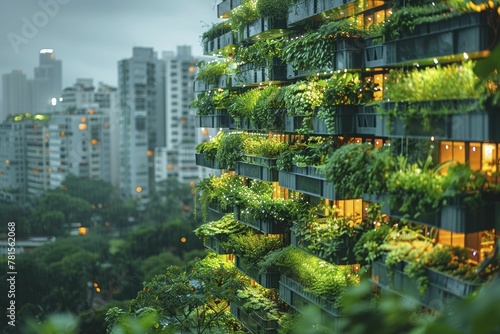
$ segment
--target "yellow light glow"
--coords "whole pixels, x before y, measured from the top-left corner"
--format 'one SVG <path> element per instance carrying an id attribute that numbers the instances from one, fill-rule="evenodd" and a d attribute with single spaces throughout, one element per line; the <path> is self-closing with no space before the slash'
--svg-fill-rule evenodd
<path id="1" fill-rule="evenodd" d="M 65 137 L 65 131 L 61 131 L 60 133 L 60 137 Z"/>
<path id="2" fill-rule="evenodd" d="M 86 235 L 88 231 L 89 230 L 85 227 L 79 227 L 78 230 L 79 235 Z"/>
<path id="3" fill-rule="evenodd" d="M 98 144 L 98 140 L 94 138 L 92 139 L 91 140 L 91 144 L 94 145 Z"/>
<path id="4" fill-rule="evenodd" d="M 86 117 L 82 117 L 81 119 L 81 123 L 86 123 L 87 122 L 87 118 Z"/>
<path id="5" fill-rule="evenodd" d="M 143 188 L 142 190 L 142 187 L 138 186 L 137 188 L 136 186 L 136 192 L 138 193 L 142 192 Z"/>
<path id="6" fill-rule="evenodd" d="M 81 131 L 83 131 L 87 129 L 87 124 L 81 123 L 78 125 L 78 129 Z"/>
<path id="7" fill-rule="evenodd" d="M 9 160 L 5 160 L 5 164 L 8 165 L 10 164 L 10 161 Z"/>
<path id="8" fill-rule="evenodd" d="M 154 152 L 151 150 L 147 150 L 146 156 L 147 155 L 149 157 L 150 157 L 154 156 Z"/>
<path id="9" fill-rule="evenodd" d="M 180 239 L 182 243 L 184 243 L 188 240 L 184 237 L 183 237 Z"/>

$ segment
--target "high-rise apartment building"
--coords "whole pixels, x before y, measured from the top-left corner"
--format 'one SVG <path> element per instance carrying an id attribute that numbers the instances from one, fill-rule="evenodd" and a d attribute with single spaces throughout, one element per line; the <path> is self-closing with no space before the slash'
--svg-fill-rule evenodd
<path id="1" fill-rule="evenodd" d="M 30 112 L 31 102 L 28 93 L 28 84 L 26 75 L 20 70 L 14 70 L 10 73 L 2 74 L 3 111 L 3 113 L 0 117 L 0 122 L 6 119 L 7 115 L 11 114 L 12 115 Z"/>
<path id="2" fill-rule="evenodd" d="M 153 158 L 155 147 L 165 147 L 165 69 L 164 62 L 158 59 L 156 52 L 151 48 L 135 47 L 131 58 L 118 61 L 119 102 L 120 116 L 120 188 L 123 196 L 140 198 L 143 204 L 147 201 L 151 188 L 154 184 L 154 163 Z"/>
<path id="3" fill-rule="evenodd" d="M 58 98 L 62 90 L 62 61 L 57 59 L 54 50 L 50 49 L 41 49 L 39 55 L 39 65 L 34 70 L 34 77 L 35 81 L 46 81 L 43 85 L 43 94 L 40 102 L 49 105 L 52 98 Z"/>
<path id="4" fill-rule="evenodd" d="M 177 52 L 169 51 L 162 53 L 166 71 L 165 84 L 166 118 L 165 123 L 166 145 L 163 147 L 157 147 L 155 151 L 155 178 L 156 182 L 170 178 L 176 178 L 179 182 L 186 183 L 197 180 L 198 176 L 198 169 L 195 163 L 194 156 L 196 144 L 196 135 L 193 116 L 195 112 L 190 108 L 190 104 L 194 97 L 193 84 L 197 72 L 196 63 L 200 60 L 192 55 L 191 46 L 177 46 Z"/>
<path id="5" fill-rule="evenodd" d="M 26 127 L 34 125 L 21 122 L 0 123 L 0 201 L 15 202 L 21 203 L 25 201 L 26 175 Z"/>

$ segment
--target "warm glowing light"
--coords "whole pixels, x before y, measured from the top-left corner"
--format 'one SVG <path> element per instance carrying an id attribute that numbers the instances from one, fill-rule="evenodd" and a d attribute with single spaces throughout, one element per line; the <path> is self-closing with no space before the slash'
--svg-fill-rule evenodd
<path id="1" fill-rule="evenodd" d="M 97 285 L 99 284 L 95 283 L 92 285 L 96 288 L 99 286 Z"/>
<path id="2" fill-rule="evenodd" d="M 88 112 L 90 115 L 93 115 L 97 112 L 93 109 L 89 109 Z"/>
<path id="3" fill-rule="evenodd" d="M 65 137 L 65 131 L 61 131 L 60 133 L 60 137 Z"/>
<path id="4" fill-rule="evenodd" d="M 435 137 L 433 136 L 431 136 L 431 141 L 434 141 L 435 139 Z"/>
<path id="5" fill-rule="evenodd" d="M 82 131 L 86 130 L 87 128 L 87 124 L 81 123 L 78 125 L 78 129 Z"/>
<path id="6" fill-rule="evenodd" d="M 192 180 L 190 183 L 190 187 L 194 187 L 195 185 L 195 184 Z"/>
<path id="7" fill-rule="evenodd" d="M 10 164 L 10 161 L 9 160 L 5 160 L 5 164 L 8 165 Z"/>
<path id="8" fill-rule="evenodd" d="M 87 122 L 87 118 L 86 117 L 82 117 L 81 119 L 81 123 L 86 123 Z"/>
<path id="9" fill-rule="evenodd" d="M 98 144 L 98 140 L 94 138 L 92 139 L 91 140 L 91 144 L 93 145 L 97 145 Z"/>
<path id="10" fill-rule="evenodd" d="M 154 152 L 151 150 L 147 150 L 147 154 L 145 154 L 149 157 L 150 157 L 154 156 Z"/>
<path id="11" fill-rule="evenodd" d="M 79 235 L 86 235 L 88 231 L 89 230 L 85 227 L 79 227 L 78 230 Z"/>
<path id="12" fill-rule="evenodd" d="M 172 170 L 173 169 L 173 165 L 172 164 L 168 164 L 167 167 L 168 170 Z"/>
<path id="13" fill-rule="evenodd" d="M 52 98 L 51 100 L 51 104 L 52 106 L 56 106 L 57 102 L 57 99 L 56 98 Z"/>
<path id="14" fill-rule="evenodd" d="M 184 243 L 188 240 L 184 237 L 183 237 L 180 239 L 182 243 Z"/>
<path id="15" fill-rule="evenodd" d="M 97 288 L 95 289 L 97 293 L 100 293 L 101 289 L 100 291 L 100 288 Z"/>
<path id="16" fill-rule="evenodd" d="M 142 190 L 142 187 L 138 186 L 137 188 L 136 186 L 136 192 L 138 193 L 142 192 L 143 188 Z"/>

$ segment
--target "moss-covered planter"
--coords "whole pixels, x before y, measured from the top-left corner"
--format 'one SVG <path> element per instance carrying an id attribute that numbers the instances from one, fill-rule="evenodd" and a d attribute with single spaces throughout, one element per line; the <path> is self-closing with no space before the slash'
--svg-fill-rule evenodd
<path id="1" fill-rule="evenodd" d="M 331 317 L 329 318 L 338 318 L 342 315 L 341 308 L 336 306 L 334 302 L 306 291 L 303 285 L 291 278 L 285 275 L 281 275 L 279 283 L 279 295 L 281 299 L 299 312 L 303 312 L 309 304 L 314 304 Z"/>

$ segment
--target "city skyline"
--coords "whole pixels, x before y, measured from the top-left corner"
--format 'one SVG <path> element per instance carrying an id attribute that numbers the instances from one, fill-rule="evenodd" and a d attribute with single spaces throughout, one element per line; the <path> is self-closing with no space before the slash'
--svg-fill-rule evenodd
<path id="1" fill-rule="evenodd" d="M 117 61 L 127 56 L 133 46 L 151 47 L 159 51 L 175 50 L 178 45 L 191 45 L 194 55 L 202 55 L 202 49 L 200 45 L 200 36 L 214 21 L 217 1 L 195 0 L 187 2 L 167 2 L 159 0 L 150 0 L 147 5 L 133 1 L 120 1 L 98 2 L 94 0 L 82 2 L 71 0 L 42 0 L 30 2 L 22 2 L 11 0 L 6 0 L 3 5 L 10 10 L 0 12 L 0 29 L 2 37 L 0 41 L 0 74 L 9 73 L 13 70 L 21 70 L 29 79 L 34 77 L 33 69 L 37 66 L 39 50 L 44 49 L 53 49 L 59 59 L 63 59 L 63 87 L 71 86 L 78 78 L 93 78 L 96 82 L 103 82 L 117 87 Z"/>

